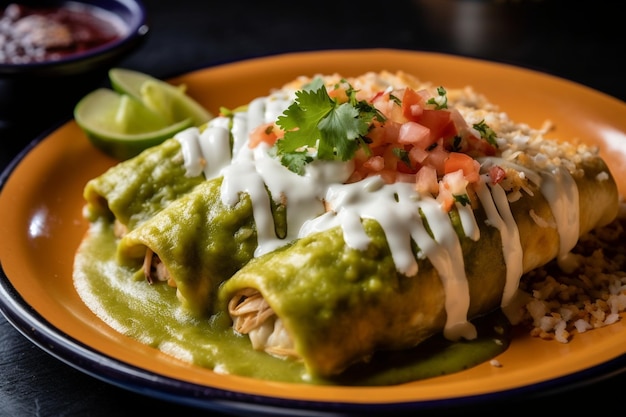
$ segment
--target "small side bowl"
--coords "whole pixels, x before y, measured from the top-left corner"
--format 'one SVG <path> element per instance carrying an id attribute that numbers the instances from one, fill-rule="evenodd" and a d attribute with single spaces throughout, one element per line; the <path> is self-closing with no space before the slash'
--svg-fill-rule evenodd
<path id="1" fill-rule="evenodd" d="M 19 0 L 11 1 L 1 0 L 0 6 L 3 11 L 10 3 L 35 9 L 47 9 L 61 6 L 76 5 L 85 5 L 110 14 L 114 16 L 124 32 L 119 39 L 105 44 L 67 55 L 59 59 L 27 63 L 4 63 L 0 60 L 0 76 L 6 76 L 51 77 L 84 73 L 96 69 L 112 65 L 138 46 L 148 32 L 147 18 L 145 9 L 142 3 L 136 0 L 97 0 L 93 1 L 73 0 Z"/>
<path id="2" fill-rule="evenodd" d="M 149 34 L 146 9 L 141 1 L 135 0 L 0 0 L 0 15 L 10 3 L 28 8 L 44 10 L 62 6 L 74 7 L 78 5 L 95 8 L 104 14 L 114 18 L 123 31 L 120 37 L 98 46 L 92 46 L 49 60 L 12 63 L 7 59 L 0 60 L 0 143 L 17 134 L 27 136 L 31 133 L 35 134 L 47 128 L 52 124 L 71 117 L 73 107 L 80 98 L 104 82 L 108 70 L 116 65 L 126 56 L 138 48 Z M 37 28 L 42 26 L 31 25 Z"/>

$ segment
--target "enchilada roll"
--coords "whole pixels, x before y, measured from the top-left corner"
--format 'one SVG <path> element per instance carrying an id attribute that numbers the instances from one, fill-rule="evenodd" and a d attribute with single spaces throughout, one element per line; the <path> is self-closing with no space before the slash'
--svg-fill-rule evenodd
<path id="1" fill-rule="evenodd" d="M 224 178 L 219 177 L 199 183 L 193 190 L 181 197 L 123 237 L 118 244 L 117 253 L 119 262 L 135 270 L 135 279 L 145 279 L 149 282 L 165 281 L 177 290 L 177 294 L 184 307 L 200 316 L 211 312 L 216 289 L 221 282 L 229 277 L 253 257 L 257 246 L 257 229 L 254 222 L 252 203 L 248 195 L 242 194 L 235 205 L 226 205 L 221 201 L 220 188 Z M 269 202 L 275 226 L 275 236 L 284 235 L 284 206 Z"/>
<path id="2" fill-rule="evenodd" d="M 202 173 L 192 176 L 186 175 L 183 156 L 180 142 L 172 138 L 155 147 L 147 149 L 140 154 L 130 159 L 117 164 L 101 175 L 89 181 L 85 186 L 83 195 L 86 201 L 85 216 L 92 221 L 99 217 L 115 220 L 121 229 L 120 235 L 134 228 L 160 211 L 170 203 L 191 190 L 198 184 L 204 180 Z"/>
<path id="3" fill-rule="evenodd" d="M 219 175 L 219 171 L 231 157 L 232 144 L 231 131 L 233 123 L 230 117 L 219 116 L 213 119 L 206 125 L 199 127 L 192 127 L 178 133 L 161 144 L 146 150 L 131 159 L 119 163 L 86 184 L 83 193 L 86 203 L 84 212 L 86 218 L 92 221 L 100 217 L 115 220 L 120 236 L 142 223 L 182 196 L 193 190 L 196 185 Z M 207 157 L 201 154 L 201 148 L 210 148 L 211 152 Z"/>
<path id="4" fill-rule="evenodd" d="M 359 250 L 346 242 L 350 233 L 345 224 L 306 236 L 270 254 L 253 259 L 220 288 L 221 308 L 230 315 L 236 332 L 248 335 L 254 348 L 273 355 L 303 361 L 310 374 L 325 377 L 337 375 L 353 364 L 367 361 L 378 350 L 408 349 L 441 332 L 450 340 L 471 339 L 477 337 L 469 321 L 501 307 L 515 321 L 515 293 L 519 276 L 558 257 L 567 258 L 560 250 L 561 236 L 556 225 L 561 214 L 555 213 L 539 184 L 528 181 L 516 201 L 498 200 L 507 193 L 503 186 L 491 184 L 485 173 L 485 181 L 478 186 L 476 207 L 473 211 L 480 238 L 475 239 L 465 234 L 462 217 L 456 209 L 449 212 L 444 223 L 438 215 L 435 201 L 424 197 L 414 203 L 414 213 L 422 213 L 396 225 L 405 228 L 406 232 L 385 233 L 385 219 L 380 222 L 368 217 L 360 219 L 369 243 Z M 617 190 L 614 181 L 603 176 L 607 171 L 602 161 L 596 157 L 581 165 L 581 174 L 576 179 L 580 214 L 576 233 L 583 234 L 595 227 L 609 223 L 616 215 Z M 408 240 L 417 266 L 414 273 L 401 272 L 390 248 L 398 245 L 398 235 L 405 245 Z M 517 239 L 517 245 L 507 245 L 504 239 Z M 516 247 L 521 250 L 520 264 L 516 262 Z M 516 233 L 503 230 L 513 225 Z M 393 194 L 402 196 L 402 189 Z"/>

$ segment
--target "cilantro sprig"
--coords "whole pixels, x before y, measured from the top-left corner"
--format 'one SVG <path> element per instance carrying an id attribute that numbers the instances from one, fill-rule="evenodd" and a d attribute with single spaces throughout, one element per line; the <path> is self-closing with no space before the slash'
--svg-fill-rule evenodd
<path id="1" fill-rule="evenodd" d="M 439 86 L 441 87 L 437 87 L 437 92 L 438 96 L 436 98 L 434 97 L 429 99 L 426 103 L 432 105 L 434 105 L 436 110 L 448 109 L 447 94 L 447 92 L 443 86 Z"/>
<path id="2" fill-rule="evenodd" d="M 368 141 L 366 137 L 373 119 L 384 121 L 384 116 L 368 102 L 363 100 L 357 100 L 356 91 L 350 84 L 343 80 L 348 86 L 346 90 L 347 101 L 341 103 L 336 99 L 330 97 L 321 78 L 316 78 L 307 88 L 297 91 L 295 100 L 277 120 L 276 124 L 286 132 L 283 138 L 277 141 L 275 151 L 282 164 L 294 172 L 303 175 L 305 165 L 315 159 L 348 161 L 353 158 L 355 153 L 359 147 L 367 147 Z"/>
<path id="3" fill-rule="evenodd" d="M 480 134 L 483 139 L 493 146 L 497 147 L 497 135 L 493 129 L 487 125 L 484 119 L 479 122 L 474 124 L 473 123 L 473 128 L 477 130 Z"/>

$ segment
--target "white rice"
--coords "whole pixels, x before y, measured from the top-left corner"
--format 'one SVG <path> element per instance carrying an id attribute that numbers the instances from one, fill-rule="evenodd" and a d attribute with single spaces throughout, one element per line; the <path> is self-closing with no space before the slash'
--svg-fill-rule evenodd
<path id="1" fill-rule="evenodd" d="M 571 273 L 564 273 L 554 262 L 525 274 L 520 283 L 520 287 L 528 296 L 524 311 L 523 325 L 529 326 L 531 336 L 566 343 L 570 341 L 576 333 L 581 333 L 615 323 L 621 319 L 621 315 L 626 309 L 626 217 L 622 206 L 622 213 L 613 223 L 593 231 L 582 237 L 573 252 L 580 264 L 578 268 Z"/>

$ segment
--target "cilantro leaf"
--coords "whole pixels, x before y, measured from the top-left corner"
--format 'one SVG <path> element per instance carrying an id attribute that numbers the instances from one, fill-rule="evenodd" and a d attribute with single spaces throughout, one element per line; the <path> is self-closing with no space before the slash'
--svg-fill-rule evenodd
<path id="1" fill-rule="evenodd" d="M 482 138 L 492 145 L 497 147 L 497 140 L 496 142 L 497 135 L 491 127 L 487 125 L 484 119 L 477 123 L 473 124 L 473 128 L 477 130 L 480 134 Z"/>
<path id="2" fill-rule="evenodd" d="M 296 93 L 296 100 L 284 111 L 283 115 L 279 116 L 276 123 L 286 132 L 282 141 L 278 141 L 279 153 L 288 152 L 292 152 L 303 147 L 314 147 L 321 137 L 317 124 L 330 113 L 334 106 L 334 102 L 330 98 L 323 87 L 315 91 L 301 90 Z"/>
<path id="3" fill-rule="evenodd" d="M 311 83 L 304 89 L 296 92 L 294 101 L 277 120 L 276 124 L 285 131 L 285 136 L 276 142 L 276 155 L 281 158 L 281 163 L 295 172 L 302 173 L 305 165 L 313 160 L 308 152 L 317 151 L 316 158 L 322 160 L 337 160 L 346 161 L 352 159 L 360 146 L 367 147 L 368 141 L 365 137 L 374 118 L 380 121 L 384 121 L 384 116 L 374 107 L 365 101 L 356 100 L 356 92 L 349 84 L 346 90 L 347 102 L 341 103 L 330 97 L 321 79 Z M 305 153 L 310 157 L 302 157 Z"/>
<path id="4" fill-rule="evenodd" d="M 357 139 L 364 135 L 368 132 L 369 123 L 359 118 L 359 113 L 357 109 L 348 103 L 343 103 L 329 113 L 327 117 L 320 121 L 318 125 L 321 135 L 321 140 L 318 147 L 318 158 L 326 160 L 340 159 L 344 161 L 351 159 L 359 145 Z"/>
<path id="5" fill-rule="evenodd" d="M 293 151 L 295 152 L 286 153 L 281 156 L 280 160 L 282 165 L 286 166 L 289 170 L 303 176 L 305 172 L 304 168 L 306 164 L 312 162 L 313 158 L 305 151 L 297 152 L 299 151 Z"/>
<path id="6" fill-rule="evenodd" d="M 444 87 L 440 86 L 441 87 L 437 87 L 438 98 L 431 98 L 427 100 L 427 104 L 434 105 L 436 110 L 448 109 L 447 98 L 447 92 Z"/>
<path id="7" fill-rule="evenodd" d="M 392 150 L 393 154 L 410 169 L 413 169 L 409 154 L 405 149 L 394 147 Z"/>
<path id="8" fill-rule="evenodd" d="M 466 206 L 469 204 L 471 204 L 471 201 L 468 194 L 463 194 L 461 195 L 453 195 L 454 198 L 456 202 L 458 202 L 464 206 Z"/>

